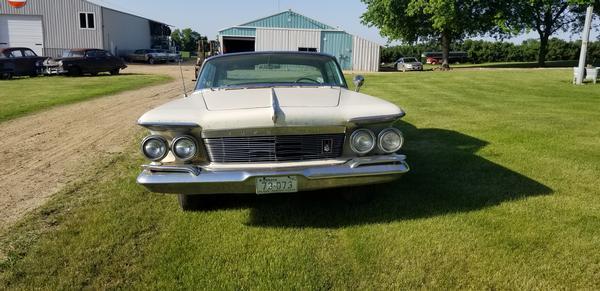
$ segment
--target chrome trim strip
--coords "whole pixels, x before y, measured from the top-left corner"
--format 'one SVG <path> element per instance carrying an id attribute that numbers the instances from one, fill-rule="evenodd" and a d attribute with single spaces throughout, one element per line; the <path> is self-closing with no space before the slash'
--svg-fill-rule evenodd
<path id="1" fill-rule="evenodd" d="M 200 175 L 201 171 L 201 168 L 194 166 L 190 165 L 186 166 L 182 165 L 183 166 L 175 166 L 153 165 L 144 165 L 141 167 L 145 170 L 152 172 L 156 172 L 177 173 L 187 173 L 196 176 Z"/>
<path id="2" fill-rule="evenodd" d="M 362 166 L 375 165 L 387 164 L 402 163 L 406 160 L 406 155 L 386 155 L 384 156 L 376 156 L 356 158 L 348 162 L 348 165 L 352 168 L 357 168 Z"/>
<path id="3" fill-rule="evenodd" d="M 368 124 L 379 123 L 390 122 L 395 121 L 407 115 L 403 112 L 399 114 L 387 115 L 376 116 L 362 117 L 354 118 L 349 120 L 350 123 L 361 124 Z"/>
<path id="4" fill-rule="evenodd" d="M 272 114 L 272 118 L 273 124 L 275 124 L 276 125 L 279 118 L 278 114 L 279 108 L 279 101 L 278 99 L 274 88 L 271 88 L 271 100 Z"/>
<path id="5" fill-rule="evenodd" d="M 289 126 L 287 127 L 279 127 L 257 128 L 222 130 L 202 130 L 202 138 L 238 137 L 266 136 L 289 135 L 298 135 L 321 134 L 331 134 L 346 133 L 346 126 L 330 126 L 308 127 L 303 127 L 299 126 L 297 127 Z"/>
<path id="6" fill-rule="evenodd" d="M 148 129 L 156 131 L 182 130 L 187 130 L 201 127 L 199 125 L 195 123 L 179 122 L 138 122 L 138 126 L 139 125 Z"/>

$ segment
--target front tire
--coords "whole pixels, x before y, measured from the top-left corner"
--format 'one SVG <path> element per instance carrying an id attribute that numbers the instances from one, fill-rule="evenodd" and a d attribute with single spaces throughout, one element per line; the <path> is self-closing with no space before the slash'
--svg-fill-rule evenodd
<path id="1" fill-rule="evenodd" d="M 181 210 L 185 212 L 196 210 L 198 207 L 198 200 L 195 196 L 182 194 L 178 194 L 178 202 Z"/>
<path id="2" fill-rule="evenodd" d="M 341 196 L 347 203 L 355 205 L 360 205 L 367 204 L 374 200 L 374 195 L 377 195 L 377 191 L 373 191 L 377 188 L 372 185 L 370 186 L 359 186 L 342 188 Z"/>
<path id="3" fill-rule="evenodd" d="M 118 68 L 116 69 L 114 69 L 110 71 L 110 74 L 113 75 L 119 75 L 120 73 L 120 69 Z"/>
<path id="4" fill-rule="evenodd" d="M 148 60 L 148 64 L 153 65 L 155 64 L 155 62 L 154 58 L 149 58 Z"/>

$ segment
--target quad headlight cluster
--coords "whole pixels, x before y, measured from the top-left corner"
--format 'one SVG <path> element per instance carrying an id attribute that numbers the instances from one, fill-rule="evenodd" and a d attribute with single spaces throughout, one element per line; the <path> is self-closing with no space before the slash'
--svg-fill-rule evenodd
<path id="1" fill-rule="evenodd" d="M 402 133 L 397 128 L 388 128 L 381 131 L 377 137 L 370 129 L 359 129 L 353 132 L 350 138 L 350 146 L 353 151 L 358 154 L 361 155 L 367 154 L 375 149 L 376 145 L 380 151 L 384 153 L 394 153 L 402 148 L 404 140 Z"/>
<path id="2" fill-rule="evenodd" d="M 142 141 L 141 150 L 144 156 L 151 161 L 159 161 L 164 159 L 168 154 L 170 150 L 177 159 L 181 161 L 188 161 L 193 159 L 198 154 L 198 144 L 195 138 L 188 136 L 180 136 L 173 139 L 169 146 L 169 142 L 162 136 L 153 135 L 147 137 Z"/>

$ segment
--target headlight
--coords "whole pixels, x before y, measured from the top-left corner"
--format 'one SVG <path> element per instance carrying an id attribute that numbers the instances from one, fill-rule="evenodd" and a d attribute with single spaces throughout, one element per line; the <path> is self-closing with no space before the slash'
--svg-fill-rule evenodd
<path id="1" fill-rule="evenodd" d="M 350 144 L 353 151 L 358 154 L 366 154 L 373 150 L 375 146 L 375 136 L 373 132 L 367 129 L 359 129 L 354 132 L 351 136 Z"/>
<path id="2" fill-rule="evenodd" d="M 386 153 L 393 153 L 399 150 L 402 146 L 404 141 L 402 133 L 398 129 L 394 128 L 389 128 L 380 132 L 378 140 L 378 146 L 380 150 Z"/>
<path id="3" fill-rule="evenodd" d="M 159 161 L 163 159 L 167 156 L 168 152 L 168 147 L 167 140 L 160 136 L 148 136 L 142 141 L 141 148 L 142 152 L 146 158 L 152 161 Z"/>
<path id="4" fill-rule="evenodd" d="M 174 139 L 172 143 L 172 152 L 179 160 L 186 161 L 193 159 L 196 156 L 198 147 L 196 141 L 193 137 L 189 136 L 182 136 Z"/>

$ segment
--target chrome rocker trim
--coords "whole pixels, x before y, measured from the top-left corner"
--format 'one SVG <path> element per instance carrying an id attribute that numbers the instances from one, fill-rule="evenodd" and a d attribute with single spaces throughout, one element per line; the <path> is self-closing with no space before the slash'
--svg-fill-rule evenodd
<path id="1" fill-rule="evenodd" d="M 256 193 L 255 177 L 281 176 L 296 176 L 298 180 L 298 190 L 303 191 L 383 183 L 390 182 L 401 177 L 410 170 L 405 155 L 388 155 L 381 156 L 364 157 L 352 159 L 345 163 L 336 165 L 281 168 L 277 169 L 269 168 L 262 169 L 212 170 L 195 166 L 177 166 L 145 165 L 142 172 L 137 179 L 137 183 L 154 192 L 192 195 L 197 194 Z"/>

